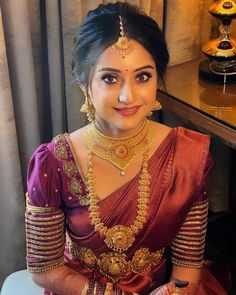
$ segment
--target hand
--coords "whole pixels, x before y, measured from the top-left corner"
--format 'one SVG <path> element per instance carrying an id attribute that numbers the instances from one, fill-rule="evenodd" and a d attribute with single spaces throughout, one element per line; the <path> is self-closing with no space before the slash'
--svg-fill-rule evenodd
<path id="1" fill-rule="evenodd" d="M 150 293 L 148 294 L 151 295 L 187 295 L 189 294 L 187 289 L 188 283 L 189 282 L 177 280 L 172 280 L 172 281 L 168 283 L 157 288 Z"/>

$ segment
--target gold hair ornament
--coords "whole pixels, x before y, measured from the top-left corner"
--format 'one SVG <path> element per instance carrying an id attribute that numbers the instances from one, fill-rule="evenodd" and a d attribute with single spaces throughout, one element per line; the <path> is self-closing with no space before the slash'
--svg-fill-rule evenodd
<path id="1" fill-rule="evenodd" d="M 127 38 L 125 34 L 124 27 L 122 19 L 122 18 L 119 14 L 119 18 L 120 22 L 119 21 L 120 29 L 120 37 L 119 37 L 117 42 L 111 47 L 114 51 L 122 56 L 122 58 L 123 58 L 133 50 L 131 43 L 131 41 Z"/>

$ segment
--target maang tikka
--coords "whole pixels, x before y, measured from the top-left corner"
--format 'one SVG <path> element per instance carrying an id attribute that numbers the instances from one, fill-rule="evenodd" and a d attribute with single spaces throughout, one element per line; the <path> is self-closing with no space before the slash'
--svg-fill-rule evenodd
<path id="1" fill-rule="evenodd" d="M 123 18 L 119 15 L 120 36 L 118 39 L 118 41 L 111 47 L 114 51 L 122 56 L 122 58 L 123 58 L 133 50 L 130 39 L 127 38 L 125 34 L 124 27 L 122 19 Z"/>

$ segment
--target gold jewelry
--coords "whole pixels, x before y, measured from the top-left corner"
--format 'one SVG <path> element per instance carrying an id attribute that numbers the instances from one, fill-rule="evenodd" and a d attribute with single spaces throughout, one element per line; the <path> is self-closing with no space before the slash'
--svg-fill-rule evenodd
<path id="1" fill-rule="evenodd" d="M 88 290 L 89 285 L 90 284 L 86 283 L 81 293 L 81 295 L 86 295 Z"/>
<path id="2" fill-rule="evenodd" d="M 86 113 L 87 115 L 87 117 L 89 122 L 93 122 L 94 121 L 95 113 L 95 109 L 92 103 L 90 98 L 89 97 L 89 96 L 86 91 L 82 90 L 84 93 L 85 97 L 85 101 L 80 110 L 80 112 Z"/>
<path id="3" fill-rule="evenodd" d="M 131 137 L 115 138 L 109 137 L 104 135 L 96 129 L 95 122 L 91 123 L 84 135 L 84 139 L 87 146 L 90 152 L 101 158 L 106 160 L 116 167 L 121 170 L 121 175 L 125 175 L 124 171 L 133 160 L 145 152 L 150 146 L 152 142 L 154 131 L 148 120 L 145 120 L 143 125 L 139 131 Z"/>
<path id="4" fill-rule="evenodd" d="M 157 100 L 155 102 L 155 107 L 154 105 L 153 111 L 162 109 L 161 103 Z"/>
<path id="5" fill-rule="evenodd" d="M 105 236 L 105 242 L 107 246 L 117 252 L 121 253 L 131 247 L 135 239 L 135 235 L 142 229 L 147 217 L 148 204 L 149 200 L 149 192 L 150 176 L 147 169 L 148 165 L 148 150 L 143 155 L 143 161 L 142 168 L 140 176 L 138 192 L 138 208 L 136 217 L 132 225 L 129 227 L 122 225 L 116 225 L 110 228 L 107 228 L 102 221 L 99 214 L 99 208 L 98 204 L 99 200 L 96 195 L 94 181 L 93 167 L 92 158 L 92 152 L 89 150 L 88 169 L 87 182 L 89 194 L 89 207 L 88 209 L 91 220 L 91 224 L 95 226 L 95 230 L 99 232 L 101 236 Z"/>
<path id="6" fill-rule="evenodd" d="M 170 294 L 173 295 L 180 295 L 179 290 L 179 288 L 177 287 L 175 287 L 175 291 L 172 293 Z"/>
<path id="7" fill-rule="evenodd" d="M 123 23 L 122 18 L 120 15 L 119 17 L 120 23 L 119 21 L 120 29 L 120 37 L 119 37 L 117 42 L 111 47 L 114 51 L 122 56 L 122 58 L 123 58 L 133 50 L 131 43 L 131 42 L 125 35 L 124 27 Z"/>

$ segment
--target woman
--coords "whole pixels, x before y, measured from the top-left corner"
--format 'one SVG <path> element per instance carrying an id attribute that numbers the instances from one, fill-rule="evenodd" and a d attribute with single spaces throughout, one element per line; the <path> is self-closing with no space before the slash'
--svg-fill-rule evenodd
<path id="1" fill-rule="evenodd" d="M 76 33 L 72 66 L 75 79 L 79 84 L 85 95 L 85 103 L 82 110 L 87 112 L 89 119 L 92 123 L 70 134 L 59 135 L 50 143 L 41 145 L 34 154 L 29 165 L 26 221 L 27 241 L 27 262 L 35 282 L 46 289 L 45 294 L 116 294 L 129 293 L 148 294 L 152 291 L 156 294 L 196 294 L 200 277 L 204 248 L 204 242 L 207 217 L 206 178 L 211 165 L 208 154 L 209 137 L 180 127 L 174 129 L 146 119 L 157 104 L 156 97 L 158 85 L 162 80 L 168 61 L 168 53 L 163 36 L 156 23 L 133 6 L 120 2 L 113 4 L 101 5 L 89 14 Z"/>

